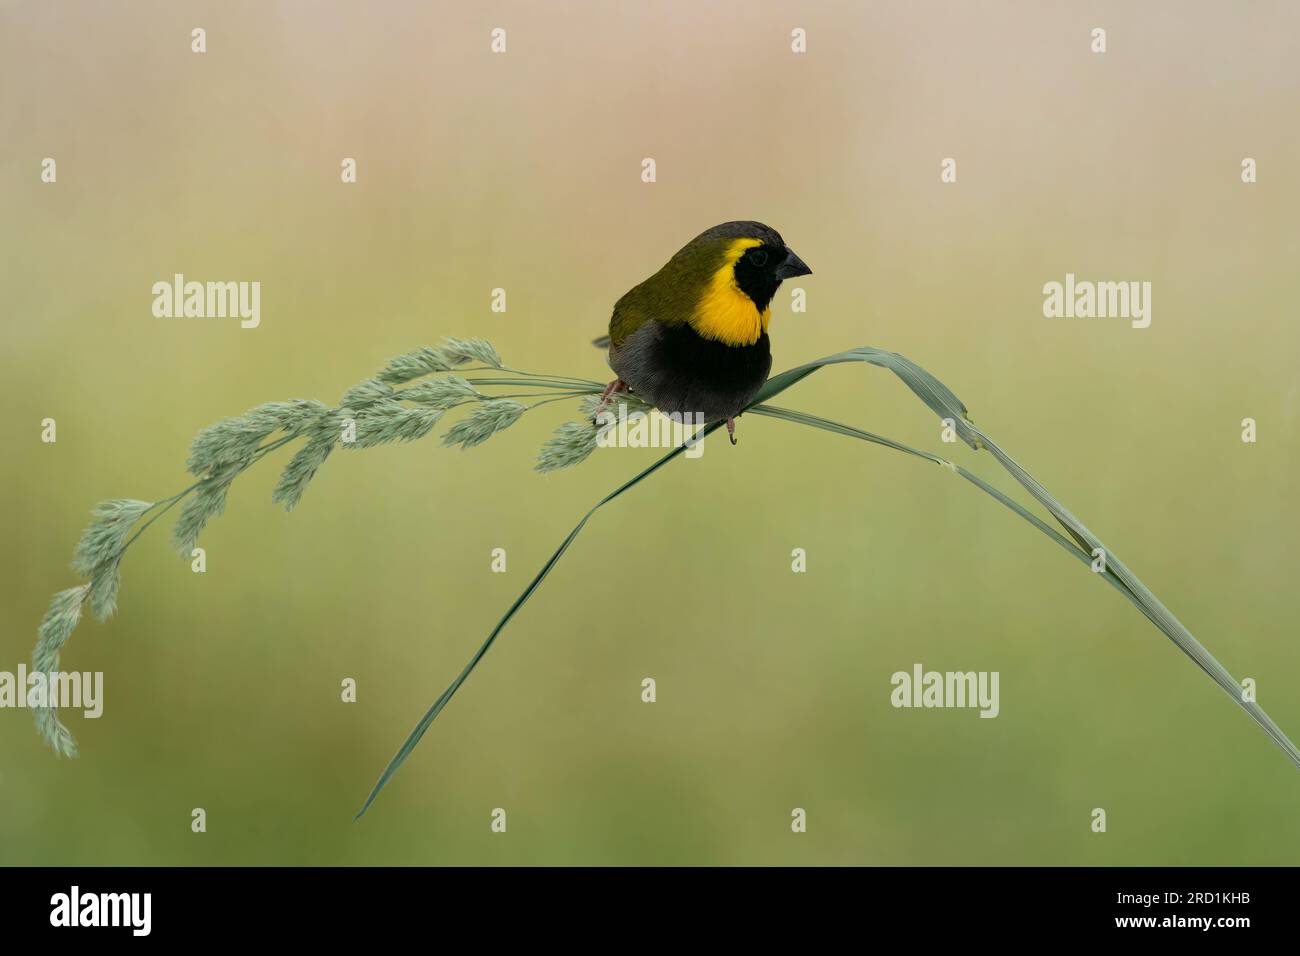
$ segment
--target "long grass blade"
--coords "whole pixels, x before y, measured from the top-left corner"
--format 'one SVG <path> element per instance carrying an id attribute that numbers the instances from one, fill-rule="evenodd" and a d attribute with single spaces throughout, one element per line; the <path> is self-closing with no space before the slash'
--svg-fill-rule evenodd
<path id="1" fill-rule="evenodd" d="M 429 727 L 484 656 L 507 624 L 531 597 L 596 512 L 651 475 L 687 449 L 683 444 L 675 448 L 601 499 L 583 516 L 524 590 L 516 599 L 460 673 L 431 706 L 408 736 L 379 777 L 354 819 L 358 819 L 365 814 L 380 792 L 415 748 Z M 721 423 L 712 423 L 702 431 L 700 438 L 718 428 Z"/>
<path id="2" fill-rule="evenodd" d="M 1169 639 L 1228 694 L 1268 735 L 1283 751 L 1295 766 L 1300 767 L 1300 750 L 1256 702 L 1244 700 L 1241 686 L 1232 675 L 1155 596 L 1139 578 L 1099 539 L 1041 485 L 988 437 L 972 426 L 978 440 L 1022 486 L 1093 552 L 1099 550 L 1104 554 L 1106 574 L 1115 578 L 1134 596 L 1134 602 Z"/>
<path id="3" fill-rule="evenodd" d="M 959 436 L 973 448 L 988 450 L 1003 468 L 1060 522 L 1090 558 L 1099 551 L 1104 553 L 1105 577 L 1120 585 L 1135 606 L 1249 715 L 1283 751 L 1295 766 L 1300 767 L 1300 750 L 1256 702 L 1244 700 L 1241 686 L 1231 674 L 1155 596 L 1138 577 L 1077 518 L 967 417 L 966 408 L 948 388 L 927 372 L 902 356 L 875 349 L 862 348 L 845 351 L 791 371 L 809 373 L 828 365 L 857 361 L 869 363 L 892 370 L 933 410 L 943 418 L 952 420 Z M 784 390 L 789 385 L 783 384 L 776 391 Z"/>
<path id="4" fill-rule="evenodd" d="M 762 415 L 818 428 L 898 450 L 936 463 L 950 470 L 980 489 L 1036 528 L 1073 557 L 1091 568 L 1093 558 L 1089 553 L 1010 497 L 966 469 L 938 456 L 862 430 L 810 414 L 765 405 L 750 408 L 748 413 Z M 1099 576 L 1159 626 L 1148 610 L 1133 592 L 1116 575 L 1107 573 Z"/>
<path id="5" fill-rule="evenodd" d="M 1019 516 L 1090 568 L 1096 548 L 1105 552 L 1104 578 L 1203 670 L 1258 723 L 1296 766 L 1300 768 L 1300 750 L 1256 703 L 1243 700 L 1240 686 L 1227 670 L 1096 536 L 969 419 L 966 407 L 948 387 L 924 369 L 899 354 L 865 346 L 834 354 L 771 377 L 745 411 L 866 441 L 943 466 L 968 481 Z M 950 420 L 957 435 L 974 450 L 985 449 L 1067 530 L 1070 539 L 987 482 L 947 459 L 887 438 L 810 414 L 766 405 L 767 401 L 823 367 L 854 362 L 868 363 L 891 371 L 941 419 Z M 633 487 L 686 449 L 677 447 L 597 502 L 581 519 L 507 611 L 458 676 L 437 699 L 413 729 L 372 788 L 355 819 L 362 817 L 505 627 L 539 587 L 596 511 Z M 701 437 L 721 426 L 715 422 L 705 429 Z"/>

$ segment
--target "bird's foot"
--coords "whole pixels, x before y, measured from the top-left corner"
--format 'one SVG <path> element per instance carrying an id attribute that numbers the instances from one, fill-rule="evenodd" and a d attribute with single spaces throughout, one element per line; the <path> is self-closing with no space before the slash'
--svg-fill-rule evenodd
<path id="1" fill-rule="evenodd" d="M 617 393 L 629 391 L 629 384 L 620 378 L 616 378 L 615 380 L 607 385 L 602 393 L 598 404 L 594 413 L 593 420 L 599 417 L 606 407 L 612 397 Z"/>
<path id="2" fill-rule="evenodd" d="M 726 421 L 726 428 L 730 442 L 733 446 L 737 444 L 737 440 L 735 437 L 735 421 L 734 417 L 729 417 Z"/>

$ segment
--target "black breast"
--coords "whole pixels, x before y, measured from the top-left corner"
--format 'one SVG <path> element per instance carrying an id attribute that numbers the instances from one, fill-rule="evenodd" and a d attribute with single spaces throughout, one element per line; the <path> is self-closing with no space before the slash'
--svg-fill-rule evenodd
<path id="1" fill-rule="evenodd" d="M 686 322 L 669 327 L 653 323 L 658 327 L 635 344 L 647 352 L 628 371 L 633 377 L 624 376 L 632 390 L 664 412 L 703 414 L 706 422 L 734 416 L 748 404 L 767 379 L 772 362 L 768 335 L 764 332 L 752 346 L 731 346 L 699 336 Z"/>

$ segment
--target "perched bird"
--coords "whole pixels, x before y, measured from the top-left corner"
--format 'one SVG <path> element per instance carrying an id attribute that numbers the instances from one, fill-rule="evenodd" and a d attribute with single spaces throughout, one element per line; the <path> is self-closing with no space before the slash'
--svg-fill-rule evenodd
<path id="1" fill-rule="evenodd" d="M 693 413 L 709 423 L 725 419 L 730 440 L 735 444 L 734 418 L 748 405 L 768 377 L 772 363 L 767 332 L 771 301 L 783 279 L 811 274 L 811 269 L 787 246 L 776 231 L 756 221 L 733 221 L 714 226 L 690 241 L 656 273 L 623 295 L 614 306 L 607 336 L 594 340 L 598 347 L 608 347 L 608 363 L 618 377 L 606 387 L 597 410 L 597 416 L 614 394 L 628 390 L 666 414 Z"/>

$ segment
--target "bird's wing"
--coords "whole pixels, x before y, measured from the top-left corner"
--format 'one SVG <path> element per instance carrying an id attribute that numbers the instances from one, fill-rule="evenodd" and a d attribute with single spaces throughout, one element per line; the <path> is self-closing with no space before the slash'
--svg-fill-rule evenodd
<path id="1" fill-rule="evenodd" d="M 719 249 L 713 244 L 708 246 L 690 246 L 680 251 L 655 274 L 627 292 L 615 305 L 609 327 L 610 337 L 615 347 L 649 320 L 655 320 L 666 326 L 674 326 L 687 322 L 691 317 L 721 261 Z"/>

